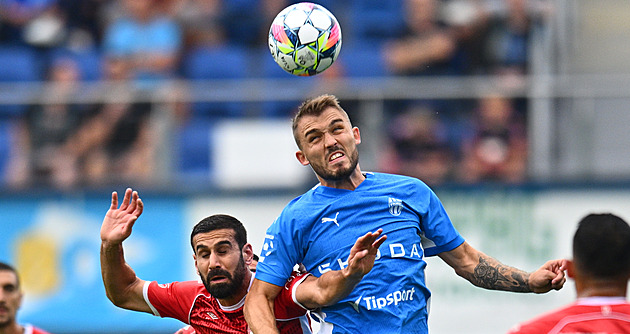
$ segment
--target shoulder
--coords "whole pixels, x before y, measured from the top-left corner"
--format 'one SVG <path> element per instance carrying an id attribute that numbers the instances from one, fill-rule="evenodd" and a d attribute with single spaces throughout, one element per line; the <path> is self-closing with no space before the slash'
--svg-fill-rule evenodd
<path id="1" fill-rule="evenodd" d="M 283 209 L 278 219 L 280 221 L 284 221 L 292 219 L 292 218 L 301 217 L 305 214 L 312 211 L 311 209 L 316 202 L 313 198 L 313 192 L 312 190 L 291 200 Z"/>
<path id="2" fill-rule="evenodd" d="M 571 314 L 574 304 L 571 304 L 564 307 L 545 313 L 534 318 L 516 325 L 509 330 L 508 334 L 532 334 L 545 333 L 556 326 L 563 318 Z"/>
<path id="3" fill-rule="evenodd" d="M 201 294 L 210 296 L 202 283 L 197 281 L 190 281 L 174 282 L 162 284 L 153 281 L 147 283 L 146 289 L 150 292 L 156 294 L 166 293 L 170 295 L 180 296 L 193 295 L 199 295 Z"/>
<path id="4" fill-rule="evenodd" d="M 400 183 L 412 185 L 418 185 L 427 186 L 424 182 L 417 178 L 403 175 L 395 174 L 384 173 L 374 172 L 370 172 L 365 174 L 367 174 L 369 179 L 370 176 L 374 178 L 375 182 L 381 183 L 385 182 L 386 183 Z"/>

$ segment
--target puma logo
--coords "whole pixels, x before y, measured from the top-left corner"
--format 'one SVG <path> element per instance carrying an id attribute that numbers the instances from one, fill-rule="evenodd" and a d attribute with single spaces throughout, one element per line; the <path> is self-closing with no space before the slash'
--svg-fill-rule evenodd
<path id="1" fill-rule="evenodd" d="M 337 212 L 334 218 L 322 218 L 322 223 L 331 222 L 332 222 L 336 225 L 339 226 L 337 219 L 339 212 Z"/>

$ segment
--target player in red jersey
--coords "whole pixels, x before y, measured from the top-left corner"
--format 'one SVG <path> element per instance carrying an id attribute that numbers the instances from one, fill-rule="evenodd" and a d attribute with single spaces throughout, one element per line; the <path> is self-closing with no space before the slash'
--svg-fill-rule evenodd
<path id="1" fill-rule="evenodd" d="M 573 239 L 573 261 L 567 261 L 567 275 L 574 279 L 578 299 L 574 303 L 516 326 L 507 333 L 511 334 L 585 334 L 589 333 L 606 334 L 619 334 L 630 333 L 630 304 L 627 299 L 627 287 L 630 276 L 630 226 L 621 218 L 611 214 L 590 214 L 580 221 Z"/>
<path id="2" fill-rule="evenodd" d="M 20 308 L 23 296 L 17 271 L 11 265 L 0 262 L 0 334 L 50 334 L 41 329 L 35 327 L 29 324 L 21 324 L 17 323 L 16 318 L 17 312 Z"/>
<path id="3" fill-rule="evenodd" d="M 105 216 L 101 230 L 101 268 L 107 296 L 116 305 L 123 308 L 150 313 L 163 317 L 172 317 L 189 324 L 198 334 L 211 333 L 248 333 L 249 329 L 243 314 L 243 304 L 253 277 L 248 267 L 251 263 L 253 256 L 251 244 L 247 243 L 246 230 L 236 218 L 225 215 L 216 215 L 205 218 L 194 227 L 190 237 L 196 267 L 202 282 L 192 281 L 160 284 L 139 279 L 124 259 L 122 242 L 130 236 L 133 225 L 144 209 L 136 191 L 127 190 L 119 209 L 117 193 L 113 193 L 110 209 Z M 342 270 L 329 272 L 317 279 L 308 274 L 295 274 L 287 283 L 283 292 L 274 301 L 278 329 L 282 333 L 310 333 L 310 324 L 306 315 L 306 309 L 331 304 L 348 294 L 363 276 L 371 270 L 378 248 L 385 239 L 380 230 L 374 233 L 368 233 L 357 240 L 348 259 L 348 266 Z"/>

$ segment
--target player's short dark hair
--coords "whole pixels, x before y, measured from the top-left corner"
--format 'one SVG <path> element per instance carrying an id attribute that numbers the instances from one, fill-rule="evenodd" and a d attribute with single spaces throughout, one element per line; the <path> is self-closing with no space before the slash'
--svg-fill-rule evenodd
<path id="1" fill-rule="evenodd" d="M 623 277 L 630 274 L 630 225 L 619 217 L 609 213 L 602 214 L 590 214 L 585 217 L 579 222 L 578 227 L 573 239 L 573 252 L 574 262 L 576 266 L 580 271 L 597 278 L 610 278 Z"/>
<path id="2" fill-rule="evenodd" d="M 255 261 L 259 261 L 259 256 L 257 254 L 253 254 L 253 260 Z"/>
<path id="3" fill-rule="evenodd" d="M 247 242 L 247 233 L 242 223 L 237 219 L 229 215 L 221 214 L 217 214 L 205 218 L 195 225 L 191 234 L 191 244 L 194 252 L 193 237 L 200 233 L 206 233 L 221 229 L 230 229 L 234 231 L 234 237 L 240 249 L 242 249 Z"/>
<path id="4" fill-rule="evenodd" d="M 297 145 L 301 148 L 297 131 L 298 124 L 302 117 L 307 116 L 319 116 L 325 110 L 330 107 L 334 108 L 342 112 L 348 121 L 350 121 L 349 117 L 345 111 L 341 106 L 336 96 L 328 94 L 324 94 L 316 97 L 305 100 L 299 107 L 292 120 L 292 131 Z"/>
<path id="5" fill-rule="evenodd" d="M 2 262 L 0 262 L 0 271 L 9 271 L 14 273 L 16 277 L 17 288 L 18 287 L 20 286 L 20 279 L 17 270 L 12 266 L 6 263 Z"/>

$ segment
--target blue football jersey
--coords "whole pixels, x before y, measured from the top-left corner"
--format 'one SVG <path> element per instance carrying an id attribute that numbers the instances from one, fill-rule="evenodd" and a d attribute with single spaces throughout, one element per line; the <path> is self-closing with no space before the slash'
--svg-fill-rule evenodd
<path id="1" fill-rule="evenodd" d="M 424 257 L 451 250 L 462 244 L 464 240 L 453 226 L 443 206 L 433 191 L 420 180 L 403 176 L 379 173 L 368 173 L 365 180 L 353 191 L 326 187 L 319 185 L 289 203 L 267 231 L 256 275 L 257 279 L 280 286 L 284 285 L 295 263 L 302 263 L 310 273 L 318 277 L 330 270 L 340 270 L 346 266 L 350 250 L 357 238 L 368 232 L 382 228 L 387 239 L 379 249 L 373 269 L 366 275 L 349 296 L 332 306 L 323 308 L 319 314 L 323 332 L 334 333 L 427 333 L 427 302 L 431 292 L 426 288 L 424 272 L 426 265 Z"/>

